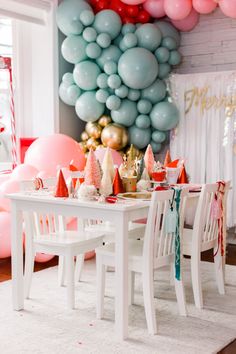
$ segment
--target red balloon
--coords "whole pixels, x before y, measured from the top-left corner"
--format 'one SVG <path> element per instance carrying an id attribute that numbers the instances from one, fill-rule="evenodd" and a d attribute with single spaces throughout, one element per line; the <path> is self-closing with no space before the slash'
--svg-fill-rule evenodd
<path id="1" fill-rule="evenodd" d="M 122 22 L 125 24 L 130 23 L 135 24 L 137 22 L 136 19 L 137 18 L 125 16 L 123 17 L 122 18 Z"/>
<path id="2" fill-rule="evenodd" d="M 110 9 L 114 11 L 122 17 L 124 14 L 125 16 L 125 6 L 121 1 L 115 0 L 116 1 L 111 1 L 110 5 Z"/>
<path id="3" fill-rule="evenodd" d="M 139 13 L 139 7 L 136 5 L 128 5 L 127 7 L 126 5 L 125 11 L 127 15 L 127 16 L 132 17 L 137 17 Z"/>
<path id="4" fill-rule="evenodd" d="M 141 10 L 138 15 L 137 18 L 137 22 L 144 23 L 145 23 L 149 22 L 150 18 L 150 16 L 148 12 L 144 10 Z"/>
<path id="5" fill-rule="evenodd" d="M 109 4 L 109 1 L 107 0 L 101 0 L 97 3 L 96 7 L 97 11 L 100 11 L 108 8 Z"/>

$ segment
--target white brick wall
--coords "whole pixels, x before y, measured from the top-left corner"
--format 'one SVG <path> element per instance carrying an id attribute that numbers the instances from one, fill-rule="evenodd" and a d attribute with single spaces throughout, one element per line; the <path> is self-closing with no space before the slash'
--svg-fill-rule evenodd
<path id="1" fill-rule="evenodd" d="M 191 73 L 206 72 L 219 71 L 232 70 L 236 69 L 236 19 L 232 19 L 223 15 L 223 14 L 218 8 L 214 13 L 207 15 L 201 15 L 198 25 L 190 32 L 182 32 L 181 37 L 181 44 L 180 51 L 183 56 L 182 64 L 175 70 L 179 73 Z"/>

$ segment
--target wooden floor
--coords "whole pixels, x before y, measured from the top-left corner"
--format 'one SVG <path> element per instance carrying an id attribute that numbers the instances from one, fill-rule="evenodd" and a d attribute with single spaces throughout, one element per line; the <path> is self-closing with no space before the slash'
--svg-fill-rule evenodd
<path id="1" fill-rule="evenodd" d="M 7 259 L 0 259 L 0 282 L 2 282 L 11 279 L 11 259 L 9 258 Z M 226 264 L 235 265 L 236 267 L 236 245 L 228 245 L 227 250 Z M 37 271 L 50 267 L 54 266 L 58 264 L 58 258 L 54 257 L 52 260 L 46 263 L 36 263 L 35 266 L 35 271 Z M 218 354 L 236 354 L 236 340 L 233 341 L 233 342 L 219 352 Z M 202 254 L 202 260 L 212 262 L 213 260 L 213 254 L 211 251 L 207 251 Z"/>

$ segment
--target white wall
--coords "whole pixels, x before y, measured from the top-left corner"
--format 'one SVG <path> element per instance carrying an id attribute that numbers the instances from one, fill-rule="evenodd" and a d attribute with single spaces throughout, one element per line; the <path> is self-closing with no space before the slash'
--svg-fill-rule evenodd
<path id="1" fill-rule="evenodd" d="M 236 19 L 232 19 L 223 15 L 223 14 L 218 8 L 214 13 L 207 15 L 201 15 L 198 25 L 190 32 L 181 33 L 181 44 L 180 51 L 183 56 L 182 64 L 175 70 L 179 73 L 191 73 L 206 72 L 219 71 L 232 70 L 236 69 Z"/>

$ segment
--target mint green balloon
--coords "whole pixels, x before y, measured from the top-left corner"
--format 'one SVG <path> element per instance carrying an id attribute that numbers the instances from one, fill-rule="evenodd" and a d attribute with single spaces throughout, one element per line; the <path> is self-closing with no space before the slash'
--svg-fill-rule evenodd
<path id="1" fill-rule="evenodd" d="M 142 99 L 138 101 L 137 107 L 138 111 L 142 114 L 146 114 L 150 113 L 151 109 L 152 109 L 152 105 L 150 101 L 146 99 Z"/>
<path id="2" fill-rule="evenodd" d="M 115 93 L 118 97 L 122 98 L 126 98 L 128 94 L 129 91 L 127 87 L 128 86 L 122 85 L 117 89 L 116 88 Z"/>
<path id="3" fill-rule="evenodd" d="M 169 74 L 171 70 L 171 66 L 167 63 L 162 63 L 164 64 L 159 64 L 159 71 L 158 76 L 161 80 L 162 79 L 166 78 Z"/>
<path id="4" fill-rule="evenodd" d="M 101 71 L 97 64 L 91 61 L 84 61 L 75 65 L 75 67 L 73 73 L 74 80 L 75 82 L 81 89 L 86 90 L 93 90 L 98 87 L 97 86 L 97 79 Z"/>
<path id="5" fill-rule="evenodd" d="M 86 48 L 86 53 L 88 57 L 92 59 L 96 59 L 100 56 L 102 51 L 100 47 L 97 43 L 93 42 L 94 43 L 89 43 Z"/>
<path id="6" fill-rule="evenodd" d="M 97 86 L 102 89 L 107 88 L 108 86 L 107 82 L 108 80 L 108 75 L 104 73 L 102 73 L 98 75 L 97 80 Z"/>
<path id="7" fill-rule="evenodd" d="M 141 129 L 133 125 L 128 129 L 129 139 L 129 143 L 132 144 L 139 149 L 143 149 L 144 148 L 150 143 L 151 137 L 151 129 L 149 128 L 145 129 Z"/>
<path id="8" fill-rule="evenodd" d="M 123 40 L 123 35 L 121 33 L 114 39 L 113 44 L 118 47 L 119 47 L 120 42 Z"/>
<path id="9" fill-rule="evenodd" d="M 104 65 L 104 69 L 105 73 L 109 75 L 116 74 L 117 72 L 117 63 L 116 63 L 113 61 L 107 61 Z"/>
<path id="10" fill-rule="evenodd" d="M 82 93 L 80 88 L 76 85 L 74 84 L 70 86 L 67 89 L 67 94 L 70 101 L 74 103 L 75 106 L 76 102 L 76 101 L 81 94 Z"/>
<path id="11" fill-rule="evenodd" d="M 73 100 L 68 96 L 68 91 L 67 93 L 68 86 L 64 85 L 64 83 L 62 82 L 59 87 L 59 96 L 62 101 L 68 105 L 74 106 L 75 104 Z"/>
<path id="12" fill-rule="evenodd" d="M 84 40 L 82 36 L 77 36 L 71 35 L 73 36 L 69 36 L 62 42 L 61 51 L 63 58 L 70 63 L 75 64 L 79 63 L 87 58 L 86 51 L 87 42 Z"/>
<path id="13" fill-rule="evenodd" d="M 80 1 L 76 0 L 68 0 L 61 2 L 57 9 L 56 17 L 57 23 L 58 26 L 62 33 L 63 33 L 67 36 L 72 35 L 78 35 L 82 33 L 83 27 L 82 23 L 80 21 L 80 17 L 81 13 L 85 10 L 89 10 L 92 11 L 92 9 L 90 5 L 86 2 L 81 0 Z"/>
<path id="14" fill-rule="evenodd" d="M 158 130 L 156 130 L 152 132 L 152 140 L 156 143 L 161 143 L 165 141 L 166 139 L 166 133 Z"/>
<path id="15" fill-rule="evenodd" d="M 159 28 L 161 32 L 163 37 L 170 37 L 174 38 L 176 42 L 178 47 L 179 47 L 181 38 L 180 35 L 180 34 L 174 26 L 170 23 L 166 21 L 162 21 L 158 20 L 159 21 L 154 21 L 154 24 Z"/>
<path id="16" fill-rule="evenodd" d="M 123 41 L 124 46 L 128 49 L 128 48 L 132 48 L 136 46 L 137 46 L 138 43 L 138 39 L 136 34 L 132 33 L 126 33 L 124 37 L 122 43 Z"/>
<path id="17" fill-rule="evenodd" d="M 137 37 L 138 41 L 138 46 L 141 47 L 145 48 L 151 51 L 154 51 L 160 44 L 162 40 L 162 35 L 160 30 L 155 25 L 150 23 L 147 23 L 142 25 L 137 29 L 135 33 Z"/>
<path id="18" fill-rule="evenodd" d="M 140 90 L 130 89 L 128 91 L 128 97 L 127 95 L 128 99 L 130 99 L 132 101 L 136 101 L 140 98 L 141 92 L 140 94 Z"/>
<path id="19" fill-rule="evenodd" d="M 116 89 L 120 87 L 121 85 L 121 80 L 119 76 L 120 75 L 115 74 L 111 74 L 113 75 L 110 75 L 107 82 L 108 82 L 108 86 L 113 89 Z"/>
<path id="20" fill-rule="evenodd" d="M 153 84 L 146 88 L 142 90 L 141 97 L 148 100 L 153 104 L 154 104 L 161 101 L 165 98 L 166 94 L 166 86 L 165 82 L 159 79 L 157 79 Z"/>
<path id="21" fill-rule="evenodd" d="M 179 112 L 177 108 L 173 103 L 167 102 L 160 102 L 155 105 L 152 110 L 150 114 L 152 125 L 153 128 L 158 130 L 167 131 L 172 129 L 175 128 L 179 121 Z"/>
<path id="22" fill-rule="evenodd" d="M 113 61 L 117 63 L 118 62 L 120 57 L 122 53 L 120 49 L 114 45 L 110 45 L 108 48 L 104 49 L 103 50 L 101 55 L 96 61 L 99 66 L 103 69 L 104 68 L 104 64 L 109 61 Z"/>
<path id="23" fill-rule="evenodd" d="M 76 113 L 80 119 L 86 122 L 92 121 L 93 122 L 99 119 L 102 114 L 103 114 L 105 109 L 105 105 L 97 101 L 96 96 L 96 92 L 94 91 L 87 91 L 89 92 L 85 92 L 77 99 L 75 107 Z"/>
<path id="24" fill-rule="evenodd" d="M 73 84 L 74 84 L 73 74 L 68 72 L 69 73 L 65 73 L 62 77 L 62 81 L 64 85 L 65 86 L 69 87 L 70 86 Z"/>
<path id="25" fill-rule="evenodd" d="M 169 50 L 173 50 L 177 49 L 177 44 L 175 39 L 171 37 L 165 37 L 164 39 L 163 37 L 162 43 L 161 43 L 163 47 L 167 48 Z"/>
<path id="26" fill-rule="evenodd" d="M 124 52 L 129 48 L 125 45 L 124 40 L 124 39 L 122 39 L 119 44 L 119 47 L 122 52 Z"/>
<path id="27" fill-rule="evenodd" d="M 170 56 L 170 52 L 167 48 L 163 47 L 159 47 L 155 52 L 155 55 L 159 63 L 164 63 L 168 62 Z"/>
<path id="28" fill-rule="evenodd" d="M 83 34 L 82 34 L 85 41 L 89 43 L 95 41 L 97 37 L 97 33 L 95 29 L 92 27 L 88 27 L 84 29 Z"/>
<path id="29" fill-rule="evenodd" d="M 168 63 L 171 65 L 175 66 L 176 65 L 180 64 L 181 60 L 181 54 L 176 50 L 174 50 L 170 52 L 170 55 Z"/>
<path id="30" fill-rule="evenodd" d="M 158 63 L 155 57 L 149 50 L 143 48 L 135 47 L 137 48 L 132 48 L 125 51 L 121 56 L 118 63 L 118 72 L 123 81 L 124 84 L 130 88 L 137 89 L 143 89 L 147 87 L 152 84 L 155 80 L 158 74 Z"/>
<path id="31" fill-rule="evenodd" d="M 106 107 L 111 110 L 118 110 L 121 104 L 121 102 L 120 98 L 115 95 L 112 95 L 108 97 L 106 101 Z"/>
<path id="32" fill-rule="evenodd" d="M 88 26 L 92 25 L 92 24 L 94 21 L 95 16 L 94 15 L 93 11 L 87 10 L 85 10 L 81 12 L 80 16 L 80 20 L 83 25 Z"/>
<path id="33" fill-rule="evenodd" d="M 98 89 L 100 90 L 97 90 L 96 94 L 96 98 L 98 102 L 102 103 L 106 103 L 107 100 L 109 96 L 109 92 L 107 90 L 103 89 Z"/>
<path id="34" fill-rule="evenodd" d="M 114 122 L 125 126 L 128 127 L 134 124 L 136 118 L 138 114 L 137 108 L 135 103 L 127 99 L 123 99 L 119 108 L 119 109 L 111 111 L 111 115 L 112 119 Z"/>
<path id="35" fill-rule="evenodd" d="M 150 144 L 152 148 L 154 154 L 158 153 L 158 151 L 159 153 L 162 147 L 160 143 L 157 143 L 151 140 Z"/>
<path id="36" fill-rule="evenodd" d="M 122 27 L 121 32 L 123 35 L 124 36 L 128 33 L 134 33 L 136 30 L 136 26 L 134 24 L 130 23 L 126 24 L 125 23 Z"/>
<path id="37" fill-rule="evenodd" d="M 95 17 L 95 20 L 93 24 L 94 27 L 98 33 L 106 33 L 110 35 L 111 39 L 115 39 L 119 34 L 121 29 L 122 23 L 120 18 L 118 14 L 115 12 L 111 10 L 105 10 L 98 12 Z"/>
<path id="38" fill-rule="evenodd" d="M 109 34 L 106 33 L 102 33 L 98 35 L 96 39 L 97 44 L 102 48 L 108 48 L 110 46 L 111 42 L 111 38 Z"/>
<path id="39" fill-rule="evenodd" d="M 135 124 L 138 128 L 145 129 L 150 127 L 151 123 L 150 119 L 148 115 L 146 115 L 142 114 L 138 116 L 135 121 Z"/>

